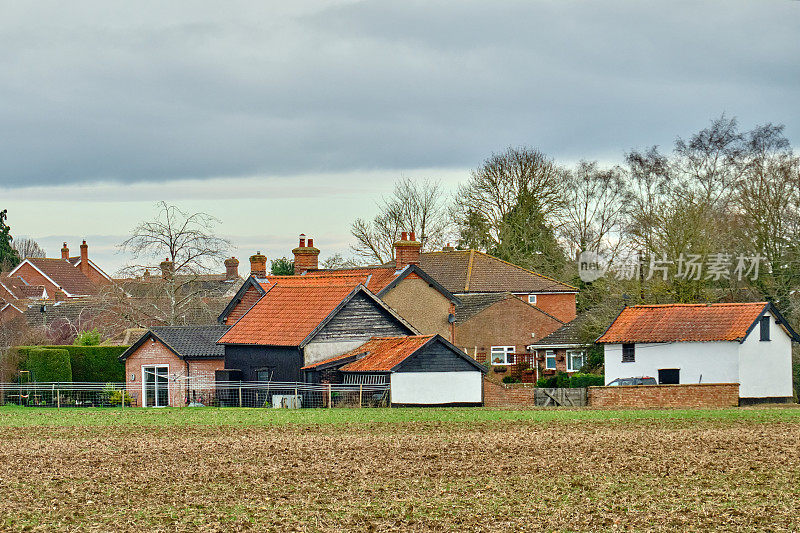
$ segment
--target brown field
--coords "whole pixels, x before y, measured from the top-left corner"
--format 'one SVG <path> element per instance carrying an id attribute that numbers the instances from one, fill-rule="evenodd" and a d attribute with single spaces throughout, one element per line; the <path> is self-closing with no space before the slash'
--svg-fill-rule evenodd
<path id="1" fill-rule="evenodd" d="M 589 420 L 367 423 L 325 425 L 299 424 L 242 427 L 201 425 L 159 426 L 0 427 L 0 530 L 66 531 L 323 531 L 452 530 L 456 531 L 525 530 L 755 530 L 792 531 L 800 529 L 800 417 L 753 422 L 748 420 L 663 418 L 625 420 L 610 418 Z"/>

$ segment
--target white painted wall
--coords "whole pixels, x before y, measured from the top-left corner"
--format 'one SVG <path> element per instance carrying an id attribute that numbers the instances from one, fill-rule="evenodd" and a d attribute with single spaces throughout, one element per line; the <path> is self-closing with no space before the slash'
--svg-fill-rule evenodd
<path id="1" fill-rule="evenodd" d="M 770 341 L 760 341 L 760 328 L 758 324 L 739 347 L 740 397 L 762 398 L 767 397 L 789 397 L 793 396 L 791 353 L 791 339 L 785 332 L 773 319 L 770 325 Z"/>
<path id="2" fill-rule="evenodd" d="M 781 397 L 791 397 L 793 393 L 791 369 L 791 337 L 773 320 L 771 324 L 771 341 L 760 341 L 760 329 L 757 324 L 742 344 L 735 341 L 661 343 L 657 344 L 637 343 L 635 349 L 635 362 L 622 364 L 622 346 L 618 344 L 608 344 L 604 346 L 605 362 L 605 379 L 606 385 L 617 378 L 647 376 L 658 378 L 658 369 L 679 368 L 681 384 L 706 383 L 740 383 L 740 397 L 746 398 Z"/>
<path id="3" fill-rule="evenodd" d="M 406 372 L 392 373 L 390 378 L 391 394 L 391 403 L 406 404 L 417 404 L 432 405 L 452 403 L 480 403 L 482 399 L 482 388 L 483 374 L 479 371 L 461 371 L 459 372 Z"/>
<path id="4" fill-rule="evenodd" d="M 367 340 L 357 340 L 354 341 L 318 342 L 313 342 L 306 345 L 303 352 L 304 360 L 304 365 L 308 365 L 343 354 L 364 344 Z"/>
<path id="5" fill-rule="evenodd" d="M 658 379 L 658 369 L 676 368 L 680 369 L 680 383 L 685 384 L 708 383 L 739 383 L 739 342 L 676 342 L 674 343 L 635 343 L 635 362 L 622 363 L 622 348 L 620 344 L 605 345 L 605 380 L 607 384 L 617 378 L 647 376 Z"/>

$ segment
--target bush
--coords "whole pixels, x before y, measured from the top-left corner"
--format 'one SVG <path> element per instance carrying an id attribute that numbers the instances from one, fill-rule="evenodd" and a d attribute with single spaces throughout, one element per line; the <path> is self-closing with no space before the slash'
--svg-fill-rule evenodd
<path id="1" fill-rule="evenodd" d="M 29 352 L 25 362 L 25 369 L 31 373 L 31 381 L 40 382 L 71 382 L 73 378 L 69 352 L 64 349 L 57 349 L 35 348 Z"/>
<path id="2" fill-rule="evenodd" d="M 604 386 L 604 378 L 602 375 L 579 373 L 575 373 L 570 378 L 570 387 L 575 388 L 583 388 L 593 386 Z"/>
<path id="3" fill-rule="evenodd" d="M 544 377 L 539 379 L 536 383 L 536 387 L 543 388 L 557 388 L 557 376 L 551 376 L 549 377 Z"/>
<path id="4" fill-rule="evenodd" d="M 17 354 L 21 362 L 19 367 L 24 369 L 25 361 L 33 350 L 43 348 L 64 350 L 68 352 L 72 371 L 72 381 L 79 382 L 121 382 L 125 380 L 124 364 L 119 360 L 119 356 L 129 347 L 125 346 L 74 346 L 66 345 L 64 346 L 16 347 L 10 351 Z"/>
<path id="5" fill-rule="evenodd" d="M 113 406 L 117 406 L 121 404 L 124 396 L 125 405 L 129 406 L 133 405 L 133 398 L 125 391 L 114 388 L 113 384 L 107 383 L 103 390 L 103 394 L 105 398 L 105 403 Z"/>
<path id="6" fill-rule="evenodd" d="M 76 346 L 95 346 L 100 345 L 101 341 L 101 335 L 100 331 L 95 327 L 92 331 L 83 331 L 78 334 L 75 339 L 73 343 Z"/>
<path id="7" fill-rule="evenodd" d="M 793 365 L 793 376 L 794 386 L 796 393 L 796 398 L 799 403 L 800 401 L 800 362 L 794 362 Z"/>
<path id="8" fill-rule="evenodd" d="M 513 375 L 507 375 L 509 376 L 505 376 L 502 378 L 502 382 L 508 384 L 516 383 L 520 383 L 521 379 L 517 376 Z"/>

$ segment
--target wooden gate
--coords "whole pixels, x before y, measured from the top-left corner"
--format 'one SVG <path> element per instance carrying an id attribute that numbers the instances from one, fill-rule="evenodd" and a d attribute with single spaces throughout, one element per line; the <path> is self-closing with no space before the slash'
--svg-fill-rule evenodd
<path id="1" fill-rule="evenodd" d="M 562 406 L 575 407 L 588 405 L 588 396 L 586 388 L 535 388 L 535 402 L 536 406 L 548 406 L 555 407 Z"/>

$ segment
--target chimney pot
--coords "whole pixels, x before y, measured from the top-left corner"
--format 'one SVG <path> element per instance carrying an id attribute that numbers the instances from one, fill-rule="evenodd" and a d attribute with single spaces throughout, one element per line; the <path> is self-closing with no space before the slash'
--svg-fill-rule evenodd
<path id="1" fill-rule="evenodd" d="M 401 241 L 405 241 L 408 240 L 408 236 L 407 232 L 403 231 L 402 233 L 401 231 Z"/>
<path id="2" fill-rule="evenodd" d="M 305 241 L 306 239 L 305 234 L 300 234 L 299 239 L 299 247 L 303 248 L 304 246 L 305 248 Z"/>
<path id="3" fill-rule="evenodd" d="M 307 242 L 307 247 L 312 248 L 313 246 L 313 238 L 309 238 Z"/>
<path id="4" fill-rule="evenodd" d="M 413 231 L 411 231 L 410 234 L 410 241 L 414 241 L 416 240 L 415 236 L 415 232 Z"/>

